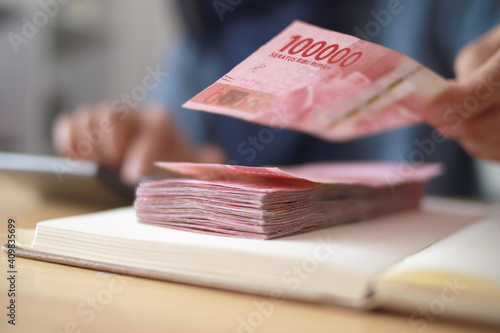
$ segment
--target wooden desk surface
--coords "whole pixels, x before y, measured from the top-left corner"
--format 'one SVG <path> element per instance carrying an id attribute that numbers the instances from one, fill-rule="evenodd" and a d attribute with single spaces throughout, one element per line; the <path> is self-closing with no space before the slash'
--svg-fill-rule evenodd
<path id="1" fill-rule="evenodd" d="M 264 297 L 112 274 L 20 258 L 16 258 L 17 274 L 16 315 L 16 326 L 7 324 L 8 283 L 5 277 L 7 273 L 7 256 L 3 251 L 0 257 L 2 275 L 0 286 L 0 332 L 236 332 L 240 333 L 275 332 L 427 332 L 498 332 L 498 329 L 444 320 L 421 322 L 412 321 L 409 314 L 396 314 L 384 312 L 363 312 L 337 307 L 290 301 L 275 303 Z M 98 211 L 109 207 L 45 198 L 35 191 L 20 185 L 0 173 L 0 242 L 5 243 L 7 231 L 7 219 L 14 216 L 18 228 L 33 228 L 39 220 Z"/>

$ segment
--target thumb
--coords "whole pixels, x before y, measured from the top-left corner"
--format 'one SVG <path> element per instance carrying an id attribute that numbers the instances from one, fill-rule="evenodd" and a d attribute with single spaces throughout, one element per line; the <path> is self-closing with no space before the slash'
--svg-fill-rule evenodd
<path id="1" fill-rule="evenodd" d="M 453 137 L 448 131 L 451 125 L 454 124 L 454 133 L 458 129 L 457 126 L 464 120 L 475 117 L 490 109 L 493 106 L 500 104 L 500 50 L 498 50 L 483 64 L 473 72 L 462 78 L 457 81 L 450 81 L 450 88 L 434 99 L 429 105 L 425 113 L 425 119 L 431 125 L 440 129 L 444 129 L 444 134 Z"/>
<path id="2" fill-rule="evenodd" d="M 464 76 L 459 76 L 455 86 L 451 86 L 454 90 L 450 97 L 450 102 L 462 104 L 462 109 L 464 109 L 463 116 L 465 118 L 472 116 L 476 116 L 487 110 L 493 106 L 500 103 L 500 49 L 498 49 L 481 65 L 473 71 Z"/>

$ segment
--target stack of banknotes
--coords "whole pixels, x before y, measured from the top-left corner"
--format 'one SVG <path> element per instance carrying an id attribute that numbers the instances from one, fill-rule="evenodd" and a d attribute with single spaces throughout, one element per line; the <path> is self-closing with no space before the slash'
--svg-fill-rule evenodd
<path id="1" fill-rule="evenodd" d="M 407 56 L 386 48 L 357 38 L 296 21 L 212 85 L 183 105 L 188 108 L 231 116 L 268 126 L 299 130 L 329 140 L 339 141 L 352 139 L 422 122 L 425 104 L 450 87 L 447 81 Z M 417 207 L 425 181 L 439 173 L 439 167 L 435 165 L 410 166 L 411 172 L 404 171 L 405 165 L 367 162 L 311 165 L 289 168 L 252 168 L 224 165 L 203 165 L 180 163 L 158 163 L 160 167 L 188 177 L 143 183 L 137 189 L 136 210 L 139 221 L 180 229 L 214 234 L 267 239 L 295 234 L 352 221 Z"/>
<path id="2" fill-rule="evenodd" d="M 220 235 L 250 238 L 269 239 L 306 232 L 347 222 L 365 219 L 399 211 L 418 208 L 425 181 L 441 172 L 439 165 L 433 164 L 416 166 L 386 163 L 321 163 L 290 167 L 250 167 L 215 164 L 198 164 L 167 162 L 159 162 L 159 167 L 183 177 L 141 183 L 137 190 L 135 205 L 137 217 L 140 222 L 160 225 L 177 229 Z"/>

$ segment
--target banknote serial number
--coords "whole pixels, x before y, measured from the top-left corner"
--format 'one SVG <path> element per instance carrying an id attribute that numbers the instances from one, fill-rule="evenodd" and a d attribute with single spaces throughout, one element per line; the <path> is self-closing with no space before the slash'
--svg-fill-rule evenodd
<path id="1" fill-rule="evenodd" d="M 358 52 L 350 53 L 352 52 L 351 48 L 342 48 L 337 44 L 330 44 L 328 45 L 326 41 L 319 41 L 315 42 L 313 38 L 304 38 L 300 35 L 291 36 L 291 41 L 278 51 L 284 53 L 287 51 L 289 55 L 295 55 L 301 53 L 300 56 L 306 58 L 314 56 L 314 59 L 318 61 L 326 60 L 330 64 L 338 63 L 340 67 L 347 67 L 352 65 L 358 61 L 362 56 L 362 52 Z"/>

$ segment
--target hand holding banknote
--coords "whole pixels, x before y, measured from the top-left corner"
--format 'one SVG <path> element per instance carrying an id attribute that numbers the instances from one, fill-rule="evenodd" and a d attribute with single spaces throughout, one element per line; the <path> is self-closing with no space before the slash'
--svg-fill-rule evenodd
<path id="1" fill-rule="evenodd" d="M 212 85 L 183 105 L 188 108 L 226 115 L 269 126 L 276 126 L 306 132 L 326 140 L 337 141 L 349 140 L 423 122 L 425 105 L 450 87 L 446 80 L 407 56 L 376 44 L 361 40 L 355 37 L 324 29 L 300 21 L 296 21 L 251 55 Z"/>
<path id="2" fill-rule="evenodd" d="M 271 110 L 271 118 L 259 117 L 242 111 L 238 116 L 280 127 L 310 128 L 311 120 L 318 120 L 324 125 L 309 132 L 330 139 L 346 139 L 404 125 L 426 121 L 446 135 L 459 141 L 472 155 L 500 160 L 500 152 L 497 148 L 500 142 L 500 114 L 498 106 L 500 102 L 500 54 L 498 50 L 500 42 L 500 28 L 497 27 L 464 48 L 455 63 L 458 80 L 447 82 L 403 57 L 397 56 L 382 64 L 374 63 L 359 75 L 348 71 L 360 61 L 359 53 L 347 51 L 348 47 L 340 48 L 339 43 L 328 43 L 316 34 L 299 39 L 300 34 L 288 35 L 288 40 L 277 49 L 289 54 L 285 63 L 296 57 L 295 53 L 307 56 L 300 65 L 305 68 L 321 68 L 321 61 L 346 69 L 344 79 L 340 79 L 337 70 L 325 71 L 313 80 L 315 89 L 310 89 L 312 85 L 298 85 L 296 79 L 275 83 L 274 88 L 297 85 L 288 91 L 289 99 L 285 106 L 301 105 L 304 112 L 292 117 L 279 107 Z M 139 112 L 123 119 L 110 119 L 111 134 L 105 133 L 104 140 L 97 140 L 90 151 L 86 150 L 79 154 L 78 145 L 87 140 L 85 133 L 94 133 L 113 110 L 105 106 L 86 108 L 75 113 L 62 115 L 54 124 L 54 144 L 58 152 L 69 157 L 96 161 L 120 172 L 125 180 L 133 182 L 152 171 L 152 161 L 159 160 L 209 162 L 219 163 L 225 161 L 222 151 L 214 147 L 193 148 L 178 134 L 184 131 L 174 127 L 165 108 L 157 108 L 152 112 Z M 433 84 L 423 86 L 424 99 L 414 98 L 407 84 L 397 78 L 368 89 L 367 80 L 383 78 L 381 70 L 395 63 L 407 77 L 420 73 L 430 76 Z M 238 93 L 218 90 L 226 95 L 221 101 L 227 105 L 237 101 L 241 104 L 252 97 L 246 107 L 255 107 L 257 103 L 270 102 L 273 94 L 252 95 L 252 90 Z M 328 113 L 328 108 L 317 108 L 308 114 L 315 116 L 305 120 L 312 103 L 334 106 L 334 113 Z M 268 70 L 267 64 L 260 63 L 249 69 L 257 73 Z M 368 123 L 362 116 L 385 110 Z M 273 80 L 280 80 L 280 75 L 286 71 L 286 67 L 268 77 Z M 339 97 L 355 95 L 358 91 L 356 98 L 339 103 Z M 388 104 L 392 100 L 392 108 L 377 108 L 372 106 Z M 296 76 L 304 75 L 303 69 L 292 72 Z M 274 83 L 261 81 L 259 85 L 268 87 Z M 394 91 L 399 91 L 398 101 L 394 102 Z M 251 81 L 242 80 L 243 84 L 250 85 Z M 430 103 L 426 108 L 424 98 Z M 230 74 L 225 80 L 233 80 Z M 276 58 L 280 53 L 273 51 Z"/>
<path id="3" fill-rule="evenodd" d="M 426 120 L 433 126 L 439 128 L 442 133 L 448 137 L 458 140 L 469 153 L 477 157 L 500 160 L 500 29 L 499 25 L 461 50 L 455 62 L 456 80 L 451 82 L 450 89 L 434 100 L 426 113 Z"/>
<path id="4" fill-rule="evenodd" d="M 280 126 L 306 132 L 333 141 L 348 140 L 422 122 L 426 120 L 448 137 L 456 139 L 474 156 L 500 160 L 500 93 L 498 89 L 500 85 L 500 25 L 467 46 L 461 51 L 455 62 L 457 81 L 447 81 L 411 59 L 394 51 L 345 35 L 296 21 L 211 86 L 186 103 L 185 107 L 227 115 L 270 126 Z"/>

